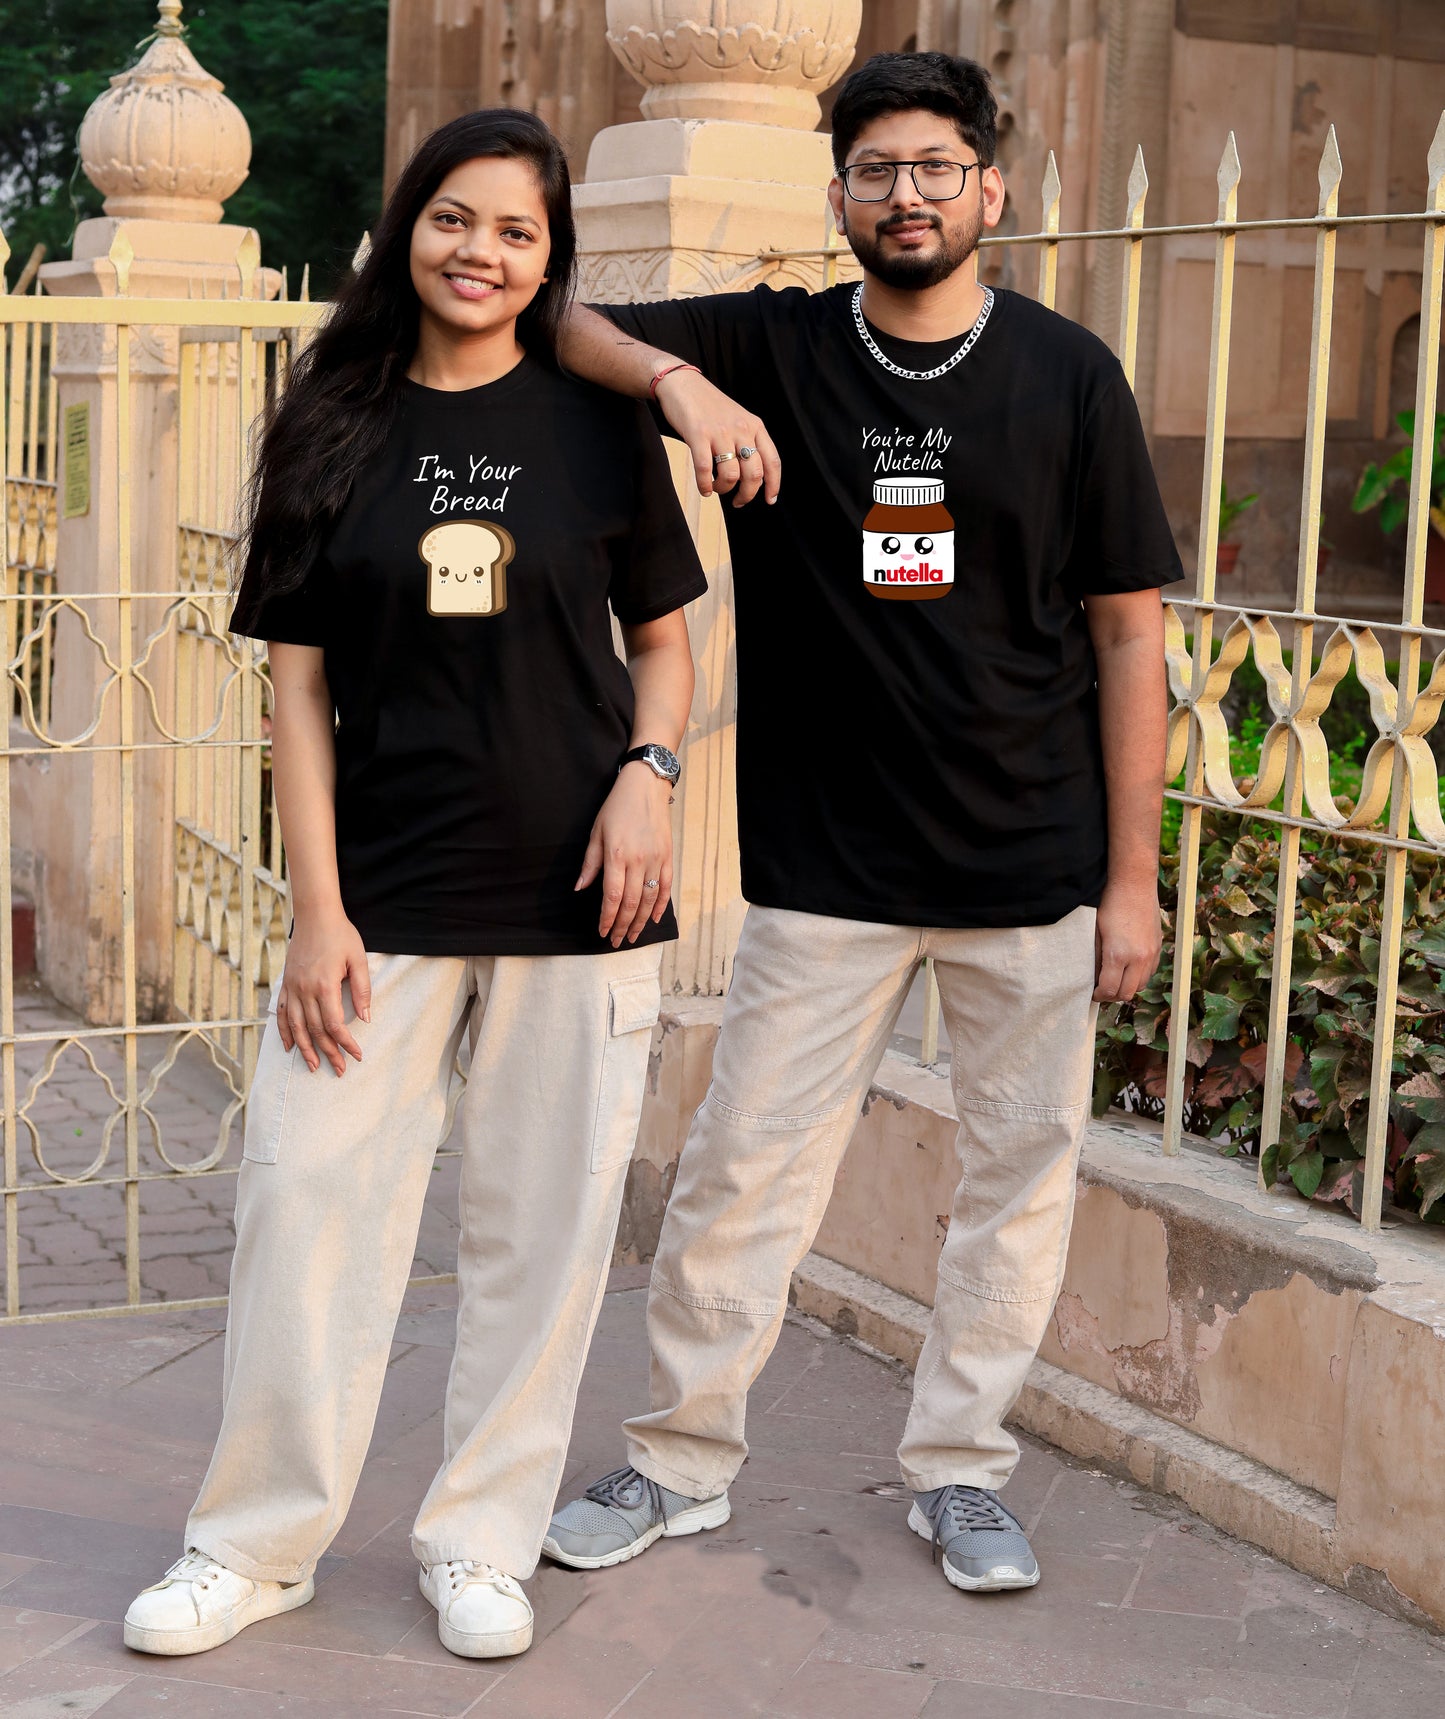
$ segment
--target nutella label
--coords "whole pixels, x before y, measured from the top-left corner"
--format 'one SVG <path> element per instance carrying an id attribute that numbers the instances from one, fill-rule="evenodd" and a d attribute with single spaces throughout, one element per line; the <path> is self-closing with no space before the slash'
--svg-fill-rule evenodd
<path id="1" fill-rule="evenodd" d="M 864 531 L 863 536 L 863 579 L 868 586 L 904 586 L 927 587 L 929 595 L 943 595 L 952 587 L 954 573 L 954 533 L 950 531 L 905 536 L 899 533 Z"/>
<path id="2" fill-rule="evenodd" d="M 879 598 L 914 600 L 947 596 L 952 589 L 954 574 L 954 520 L 945 507 L 945 484 L 934 477 L 877 477 L 873 484 L 873 505 L 863 520 L 863 579 L 866 592 Z"/>

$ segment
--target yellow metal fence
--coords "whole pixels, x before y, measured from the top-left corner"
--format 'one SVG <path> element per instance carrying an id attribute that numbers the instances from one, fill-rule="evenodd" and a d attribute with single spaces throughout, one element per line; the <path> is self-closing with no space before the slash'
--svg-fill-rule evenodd
<path id="1" fill-rule="evenodd" d="M 126 1204 L 126 1310 L 141 1306 L 140 1190 L 145 1181 L 223 1175 L 256 1054 L 259 994 L 281 971 L 287 894 L 268 771 L 268 686 L 263 652 L 225 631 L 236 502 L 257 417 L 325 306 L 257 297 L 254 249 L 238 257 L 238 297 L 203 301 L 130 298 L 124 237 L 112 249 L 116 296 L 82 299 L 0 294 L 4 365 L 0 465 L 5 474 L 3 622 L 11 720 L 0 761 L 0 1103 L 3 1108 L 5 1320 L 23 1319 L 18 1244 L 25 1200 L 55 1187 L 118 1185 Z M 1445 700 L 1445 631 L 1421 624 L 1445 242 L 1445 117 L 1427 160 L 1427 198 L 1418 213 L 1340 216 L 1341 164 L 1332 131 L 1320 164 L 1318 213 L 1294 220 L 1242 221 L 1237 214 L 1241 170 L 1232 135 L 1220 163 L 1218 216 L 1210 223 L 1146 227 L 1147 176 L 1136 159 L 1123 226 L 1085 234 L 1059 231 L 1060 183 L 1050 156 L 1040 231 L 983 242 L 1038 248 L 1038 297 L 1052 304 L 1061 244 L 1120 245 L 1125 252 L 1116 349 L 1134 381 L 1143 246 L 1177 235 L 1211 235 L 1215 254 L 1198 557 L 1192 598 L 1167 605 L 1171 775 L 1182 814 L 1176 946 L 1194 946 L 1202 823 L 1206 811 L 1255 816 L 1280 826 L 1281 850 L 1262 1145 L 1274 1139 L 1283 1097 L 1295 879 L 1305 832 L 1379 844 L 1388 849 L 1363 1223 L 1380 1223 L 1406 867 L 1411 852 L 1445 855 L 1436 766 L 1426 738 Z M 1384 223 L 1414 227 L 1423 237 L 1419 370 L 1397 677 L 1370 625 L 1316 611 L 1317 557 L 1337 233 L 1344 227 Z M 1281 227 L 1315 234 L 1314 294 L 1295 607 L 1257 612 L 1217 601 L 1215 577 L 1237 238 Z M 114 1018 L 62 1031 L 17 1032 L 12 932 L 12 773 L 30 762 L 80 754 L 113 786 L 115 841 L 118 927 Z M 57 566 L 58 525 L 64 512 L 66 421 L 59 380 L 69 336 L 86 329 L 107 355 L 96 373 L 113 382 L 114 433 L 93 490 L 114 558 L 86 581 Z M 134 353 L 139 332 L 173 341 L 177 425 L 172 577 L 159 585 L 133 565 L 136 438 L 132 417 Z M 230 1093 L 213 1146 L 184 1160 L 168 1150 L 152 1104 L 184 1046 L 202 1045 Z M 101 1079 L 113 1102 L 96 1154 L 86 1163 L 56 1157 L 38 1119 L 45 1085 L 72 1052 Z M 1358 805 L 1344 812 L 1333 801 L 1321 716 L 1350 665 L 1370 693 L 1374 728 Z M 1265 680 L 1270 716 L 1255 782 L 1241 789 L 1230 772 L 1230 734 L 1222 706 L 1233 674 L 1250 657 Z M 144 1019 L 138 982 L 137 899 L 142 887 L 173 892 L 171 987 Z M 1191 961 L 1175 963 L 1163 1150 L 1178 1151 L 1183 1127 Z M 57 627 L 69 626 L 73 661 L 90 661 L 85 719 L 57 724 Z M 162 877 L 138 876 L 137 787 L 170 811 Z M 937 991 L 930 974 L 922 1060 L 937 1058 Z M 821 256 L 834 279 L 838 251 L 766 254 L 760 272 L 781 255 Z"/>
<path id="2" fill-rule="evenodd" d="M 269 784 L 265 652 L 226 632 L 238 496 L 256 418 L 268 394 L 282 384 L 291 353 L 326 308 L 306 301 L 266 302 L 255 297 L 255 240 L 238 258 L 239 299 L 143 301 L 127 296 L 128 246 L 122 235 L 111 251 L 116 297 L 0 296 L 7 411 L 0 415 L 0 468 L 6 473 L 4 655 L 11 687 L 9 726 L 0 762 L 0 1081 L 3 1111 L 5 1318 L 21 1318 L 20 1217 L 29 1196 L 74 1187 L 119 1186 L 125 1204 L 125 1307 L 141 1306 L 140 1193 L 146 1181 L 234 1174 L 233 1141 L 261 1027 L 257 993 L 279 973 L 284 947 L 285 882 Z M 102 1024 L 17 1033 L 12 928 L 12 784 L 15 768 L 80 755 L 89 761 L 118 828 L 91 833 L 98 868 L 114 853 L 119 1005 Z M 169 533 L 174 583 L 134 565 L 136 463 L 154 451 L 139 442 L 131 419 L 140 335 L 174 352 L 175 519 L 158 522 L 153 542 Z M 152 1106 L 183 1048 L 200 1043 L 230 1093 L 211 1148 L 174 1154 Z M 44 1093 L 67 1057 L 97 1079 L 113 1106 L 88 1163 L 45 1134 Z M 137 902 L 159 890 L 174 893 L 170 987 L 158 1020 L 143 1018 L 137 959 Z M 82 513 L 106 512 L 95 528 L 104 564 L 74 581 L 56 564 L 69 452 L 86 464 Z M 58 378 L 68 368 L 96 381 L 102 398 L 71 447 Z M 165 875 L 139 875 L 137 806 L 170 810 L 171 833 L 145 850 Z M 78 685 L 65 716 L 53 718 L 53 689 L 67 668 Z M 60 625 L 69 625 L 70 658 L 59 668 L 53 644 Z M 112 409 L 113 433 L 103 445 L 98 418 Z M 88 330 L 91 347 L 69 337 Z"/>

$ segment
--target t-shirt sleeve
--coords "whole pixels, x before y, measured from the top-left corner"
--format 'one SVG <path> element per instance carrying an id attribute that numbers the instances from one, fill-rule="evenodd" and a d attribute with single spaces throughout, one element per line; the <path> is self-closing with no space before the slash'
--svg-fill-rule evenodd
<path id="1" fill-rule="evenodd" d="M 666 452 L 645 408 L 638 402 L 630 404 L 634 445 L 634 478 L 630 529 L 613 544 L 609 599 L 613 612 L 622 624 L 640 624 L 666 615 L 707 591 L 707 582 L 675 488 Z"/>
<path id="2" fill-rule="evenodd" d="M 1182 566 L 1159 492 L 1135 398 L 1122 370 L 1116 367 L 1101 387 L 1085 421 L 1079 491 L 1069 577 L 1079 595 L 1123 593 L 1161 587 L 1182 577 Z"/>
<path id="3" fill-rule="evenodd" d="M 247 562 L 229 624 L 231 632 L 268 641 L 301 645 L 322 646 L 327 638 L 326 620 L 333 609 L 326 596 L 333 575 L 324 557 L 315 564 L 298 587 L 281 593 L 268 594 L 263 591 L 253 562 Z"/>
<path id="4" fill-rule="evenodd" d="M 757 386 L 764 349 L 762 319 L 766 306 L 758 300 L 757 293 L 774 293 L 772 288 L 760 287 L 750 291 L 623 305 L 595 305 L 591 307 L 632 337 L 696 365 L 722 392 L 742 394 Z"/>

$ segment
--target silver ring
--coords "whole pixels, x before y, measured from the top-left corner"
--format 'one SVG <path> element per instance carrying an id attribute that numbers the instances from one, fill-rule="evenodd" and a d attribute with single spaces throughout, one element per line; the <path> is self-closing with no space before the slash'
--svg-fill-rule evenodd
<path id="1" fill-rule="evenodd" d="M 723 463 L 727 463 L 736 459 L 736 454 L 731 452 L 715 455 L 712 462 L 714 468 Z"/>
<path id="2" fill-rule="evenodd" d="M 644 889 L 655 889 L 659 887 L 659 880 L 644 880 Z"/>
<path id="3" fill-rule="evenodd" d="M 745 460 L 756 456 L 757 451 L 754 447 L 743 446 L 738 449 L 738 457 Z"/>

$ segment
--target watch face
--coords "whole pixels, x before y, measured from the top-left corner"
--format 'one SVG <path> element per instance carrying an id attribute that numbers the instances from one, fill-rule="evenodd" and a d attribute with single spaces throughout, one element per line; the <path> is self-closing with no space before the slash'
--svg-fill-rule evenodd
<path id="1" fill-rule="evenodd" d="M 676 755 L 669 749 L 657 744 L 651 744 L 646 749 L 647 761 L 661 773 L 675 780 L 680 773 L 680 763 Z"/>

